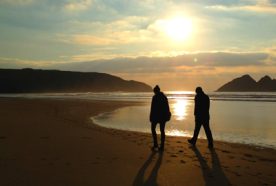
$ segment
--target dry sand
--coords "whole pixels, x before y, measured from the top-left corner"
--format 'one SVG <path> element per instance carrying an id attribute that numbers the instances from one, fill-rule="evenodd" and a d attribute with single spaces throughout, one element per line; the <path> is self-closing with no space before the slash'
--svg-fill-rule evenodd
<path id="1" fill-rule="evenodd" d="M 67 100 L 0 98 L 0 186 L 12 185 L 33 185 L 37 186 L 74 185 L 80 186 L 84 185 L 103 186 L 116 185 L 120 186 L 141 185 L 161 185 L 173 186 L 206 185 L 276 185 L 276 150 L 266 149 L 243 145 L 220 142 L 215 141 L 215 150 L 209 151 L 206 140 L 199 140 L 196 148 L 192 148 L 186 143 L 186 138 L 178 137 L 168 137 L 167 139 L 164 153 L 152 152 L 150 149 L 152 137 L 148 134 L 107 129 L 93 125 L 89 118 L 100 113 L 113 110 L 117 108 L 136 103 L 75 100 Z"/>

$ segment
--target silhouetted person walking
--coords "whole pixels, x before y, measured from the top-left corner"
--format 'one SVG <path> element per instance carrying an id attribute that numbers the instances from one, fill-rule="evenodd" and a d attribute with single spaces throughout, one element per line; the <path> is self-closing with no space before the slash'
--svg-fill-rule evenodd
<path id="1" fill-rule="evenodd" d="M 201 87 L 197 87 L 196 90 L 196 95 L 194 100 L 195 102 L 194 112 L 195 120 L 195 125 L 194 134 L 192 138 L 188 140 L 189 143 L 193 145 L 195 145 L 197 140 L 200 129 L 202 125 L 203 125 L 208 141 L 209 145 L 208 146 L 209 148 L 213 148 L 213 139 L 211 131 L 209 126 L 209 122 L 210 116 L 209 117 L 210 100 L 208 96 L 203 91 Z"/>
<path id="2" fill-rule="evenodd" d="M 159 87 L 157 84 L 153 90 L 155 95 L 152 98 L 150 116 L 151 128 L 153 140 L 153 145 L 152 150 L 158 149 L 158 144 L 157 140 L 156 127 L 158 123 L 160 124 L 161 140 L 161 144 L 159 148 L 160 152 L 164 150 L 165 136 L 165 126 L 166 122 L 170 120 L 171 115 L 167 97 L 165 96 L 163 92 L 161 92 Z"/>

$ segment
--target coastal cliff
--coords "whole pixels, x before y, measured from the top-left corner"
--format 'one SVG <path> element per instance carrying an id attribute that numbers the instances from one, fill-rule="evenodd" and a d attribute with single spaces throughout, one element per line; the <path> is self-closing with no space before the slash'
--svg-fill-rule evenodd
<path id="1" fill-rule="evenodd" d="M 250 75 L 243 75 L 242 77 L 236 78 L 220 87 L 217 91 L 220 92 L 250 92 L 248 91 L 257 92 L 276 92 L 276 79 L 273 79 L 266 75 L 267 76 L 262 77 L 259 81 L 255 81 Z"/>
<path id="2" fill-rule="evenodd" d="M 55 92 L 110 92 L 115 91 L 136 92 L 140 92 L 151 91 L 152 89 L 150 86 L 144 83 L 132 80 L 128 81 L 116 76 L 104 73 L 90 72 L 77 72 L 65 71 L 51 70 L 17 69 L 0 69 L 0 93 L 32 93 Z"/>

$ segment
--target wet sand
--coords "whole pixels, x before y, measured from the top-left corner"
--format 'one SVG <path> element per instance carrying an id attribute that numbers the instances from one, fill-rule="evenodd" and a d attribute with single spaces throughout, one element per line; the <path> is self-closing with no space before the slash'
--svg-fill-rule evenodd
<path id="1" fill-rule="evenodd" d="M 139 103 L 100 101 L 74 100 L 32 99 L 8 98 L 0 98 L 0 186 L 13 185 L 90 185 L 120 185 L 124 186 L 135 185 L 183 186 L 192 185 L 276 185 L 276 151 L 272 149 L 255 147 L 246 145 L 228 143 L 215 141 L 215 150 L 208 150 L 206 140 L 199 140 L 196 148 L 192 148 L 183 137 L 167 137 L 164 153 L 153 152 L 150 150 L 151 142 L 151 136 L 147 134 L 108 129 L 97 126 L 91 122 L 90 117 L 103 112 L 111 111 L 117 108 Z"/>

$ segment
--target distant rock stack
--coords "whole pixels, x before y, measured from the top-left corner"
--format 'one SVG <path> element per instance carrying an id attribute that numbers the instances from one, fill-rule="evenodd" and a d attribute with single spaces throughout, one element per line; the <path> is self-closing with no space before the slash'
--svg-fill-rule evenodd
<path id="1" fill-rule="evenodd" d="M 273 81 L 269 76 L 266 75 L 257 82 L 259 91 L 265 90 L 266 91 L 276 91 L 276 82 L 275 78 Z"/>
<path id="2" fill-rule="evenodd" d="M 0 69 L 0 93 L 36 93 L 59 92 L 112 92 L 116 91 L 133 92 L 145 92 L 152 91 L 152 88 L 148 85 L 144 83 L 132 80 L 128 81 L 118 77 L 111 75 L 103 73 L 91 72 L 73 72 L 69 71 L 47 70 L 21 69 L 23 70 L 9 69 Z"/>
<path id="3" fill-rule="evenodd" d="M 276 80 L 274 79 L 272 79 L 268 76 L 267 75 L 263 77 L 257 82 L 249 75 L 242 75 L 244 76 L 235 79 L 227 83 L 220 87 L 217 91 L 220 92 L 251 92 L 249 91 L 256 92 L 276 92 Z"/>

